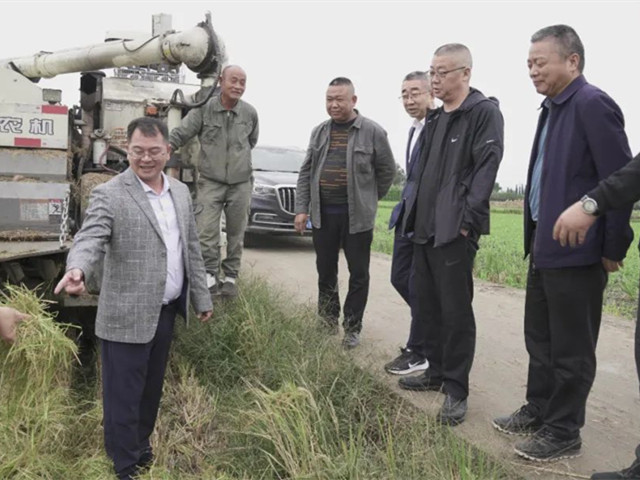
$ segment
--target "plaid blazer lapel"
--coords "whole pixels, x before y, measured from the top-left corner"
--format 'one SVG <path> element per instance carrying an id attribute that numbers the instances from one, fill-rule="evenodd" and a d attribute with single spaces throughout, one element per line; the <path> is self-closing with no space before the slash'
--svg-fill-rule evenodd
<path id="1" fill-rule="evenodd" d="M 163 240 L 162 233 L 155 214 L 147 196 L 132 170 L 128 169 L 125 173 L 126 177 L 125 180 L 126 188 L 128 192 L 147 218 L 151 224 L 158 236 Z"/>

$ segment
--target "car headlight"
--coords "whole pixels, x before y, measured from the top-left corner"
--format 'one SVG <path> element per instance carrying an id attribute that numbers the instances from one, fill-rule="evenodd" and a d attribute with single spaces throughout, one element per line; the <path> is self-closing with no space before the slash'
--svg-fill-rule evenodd
<path id="1" fill-rule="evenodd" d="M 275 195 L 275 187 L 269 185 L 259 184 L 254 184 L 253 189 L 253 193 L 257 195 L 267 196 L 271 195 Z"/>

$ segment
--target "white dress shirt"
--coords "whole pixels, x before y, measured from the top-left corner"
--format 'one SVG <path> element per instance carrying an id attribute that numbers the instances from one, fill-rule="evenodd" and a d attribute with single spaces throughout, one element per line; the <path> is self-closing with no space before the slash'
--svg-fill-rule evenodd
<path id="1" fill-rule="evenodd" d="M 420 120 L 414 119 L 412 126 L 413 129 L 414 127 L 414 131 L 410 141 L 409 154 L 409 159 L 413 158 L 412 157 L 413 151 L 417 141 L 424 126 L 425 122 L 425 118 Z"/>
<path id="2" fill-rule="evenodd" d="M 138 177 L 137 178 L 145 192 L 154 212 L 161 230 L 164 242 L 167 252 L 167 275 L 163 303 L 166 304 L 178 298 L 181 294 L 184 280 L 184 271 L 183 248 L 174 204 L 170 192 L 169 180 L 162 172 L 163 188 L 159 195 L 150 187 Z"/>

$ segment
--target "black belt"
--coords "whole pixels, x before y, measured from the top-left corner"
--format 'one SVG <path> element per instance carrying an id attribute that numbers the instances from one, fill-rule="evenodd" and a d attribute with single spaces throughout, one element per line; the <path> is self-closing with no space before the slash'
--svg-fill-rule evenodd
<path id="1" fill-rule="evenodd" d="M 173 306 L 178 304 L 180 297 L 178 297 L 172 300 L 167 303 L 163 303 L 162 306 L 163 308 Z"/>

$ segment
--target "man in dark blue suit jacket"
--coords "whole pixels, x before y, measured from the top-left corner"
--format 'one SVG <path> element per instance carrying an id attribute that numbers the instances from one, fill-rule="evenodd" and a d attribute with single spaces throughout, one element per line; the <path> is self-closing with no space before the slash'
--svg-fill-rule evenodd
<path id="1" fill-rule="evenodd" d="M 417 179 L 413 168 L 418 162 L 420 155 L 424 122 L 427 112 L 434 107 L 434 99 L 426 72 L 415 71 L 406 75 L 402 84 L 401 97 L 405 110 L 415 120 L 410 128 L 406 152 L 406 170 L 407 176 L 401 199 L 392 212 L 389 224 L 390 229 L 396 228 L 392 261 L 391 278 L 391 283 L 412 310 L 412 317 L 408 341 L 405 348 L 401 348 L 401 354 L 393 360 L 385 365 L 385 369 L 388 373 L 400 375 L 426 370 L 428 366 L 424 344 L 425 333 L 423 327 L 425 322 L 418 322 L 415 318 L 415 312 L 412 306 L 412 293 L 410 287 L 410 279 L 412 268 L 413 244 L 410 239 L 400 235 L 398 227 L 401 223 L 404 212 L 404 200 L 409 197 L 415 188 Z"/>

